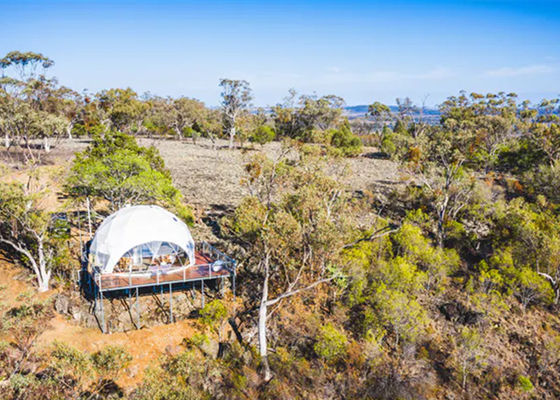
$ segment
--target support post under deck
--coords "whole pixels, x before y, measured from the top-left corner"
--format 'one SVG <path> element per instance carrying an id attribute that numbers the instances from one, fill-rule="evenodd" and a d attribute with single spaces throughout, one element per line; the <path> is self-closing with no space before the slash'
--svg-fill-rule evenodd
<path id="1" fill-rule="evenodd" d="M 170 322 L 173 323 L 173 305 L 172 288 L 172 284 L 169 284 L 169 297 L 170 315 Z"/>
<path id="2" fill-rule="evenodd" d="M 140 329 L 140 317 L 139 302 L 138 287 L 136 287 L 136 305 L 137 323 L 137 329 Z"/>
<path id="3" fill-rule="evenodd" d="M 204 287 L 204 280 L 201 280 L 201 307 L 204 308 L 205 304 Z"/>
<path id="4" fill-rule="evenodd" d="M 100 298 L 100 302 L 101 320 L 101 325 L 102 333 L 106 333 L 106 329 L 104 312 L 103 301 L 103 291 L 101 290 L 99 290 Z"/>

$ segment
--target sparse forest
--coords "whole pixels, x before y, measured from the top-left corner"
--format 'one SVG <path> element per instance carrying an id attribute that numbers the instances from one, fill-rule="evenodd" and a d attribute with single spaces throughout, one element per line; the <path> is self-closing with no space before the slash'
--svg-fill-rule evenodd
<path id="1" fill-rule="evenodd" d="M 219 109 L 192 98 L 164 98 L 120 88 L 80 93 L 61 85 L 48 71 L 55 61 L 40 53 L 13 51 L 0 58 L 0 133 L 3 138 L 0 169 L 0 269 L 16 269 L 12 278 L 27 288 L 14 293 L 9 280 L 0 284 L 0 398 L 7 399 L 257 399 L 560 399 L 560 99 L 545 99 L 535 105 L 511 93 L 457 93 L 439 105 L 440 120 L 435 124 L 423 117 L 425 110 L 408 99 L 397 99 L 397 112 L 373 99 L 366 115 L 348 119 L 342 97 L 299 94 L 292 90 L 280 103 L 266 109 L 253 106 L 250 82 L 227 79 L 215 83 L 222 89 Z M 183 318 L 189 333 L 148 360 L 146 370 L 134 370 L 133 344 L 122 337 L 112 345 L 110 334 L 96 350 L 82 348 L 71 340 L 45 340 L 60 315 L 70 329 L 102 336 L 98 329 L 59 303 L 65 298 L 89 308 L 76 285 L 82 246 L 104 217 L 127 204 L 158 204 L 170 210 L 190 225 L 196 233 L 230 250 L 239 261 L 237 295 L 215 296 Z M 240 201 L 224 201 L 216 192 L 211 204 L 188 204 L 193 194 L 182 189 L 158 142 L 208 151 L 211 164 L 223 154 L 235 155 L 243 175 L 241 180 L 217 183 L 239 191 Z M 364 160 L 391 166 L 396 174 L 369 183 L 356 178 L 355 164 Z M 158 322 L 154 321 L 137 332 L 148 336 Z M 195 171 L 181 172 L 185 179 L 197 179 Z M 165 329 L 180 329 L 176 322 Z"/>

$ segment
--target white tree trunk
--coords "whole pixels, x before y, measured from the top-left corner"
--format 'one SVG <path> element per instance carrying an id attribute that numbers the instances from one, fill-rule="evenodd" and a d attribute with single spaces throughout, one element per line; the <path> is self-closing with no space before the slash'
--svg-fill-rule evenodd
<path id="1" fill-rule="evenodd" d="M 233 149 L 234 145 L 234 140 L 236 132 L 235 126 L 233 125 L 230 129 L 230 134 L 229 149 Z M 233 121 L 232 124 L 234 124 Z"/>
<path id="2" fill-rule="evenodd" d="M 5 133 L 4 144 L 5 148 L 9 148 L 10 146 L 10 138 L 8 132 Z"/>
<path id="3" fill-rule="evenodd" d="M 44 245 L 42 237 L 36 234 L 38 255 L 38 261 L 33 255 L 25 246 L 25 244 L 0 237 L 0 242 L 4 243 L 12 247 L 16 251 L 24 255 L 27 259 L 37 279 L 39 293 L 49 290 L 49 284 L 52 271 L 47 269 L 48 265 L 48 261 L 44 253 Z"/>
<path id="4" fill-rule="evenodd" d="M 178 126 L 175 126 L 174 128 L 176 133 L 179 138 L 179 139 L 181 142 L 183 138 L 182 134 L 182 131 L 180 130 Z"/>
<path id="5" fill-rule="evenodd" d="M 38 250 L 39 261 L 38 270 L 36 274 L 38 282 L 39 292 L 44 292 L 49 290 L 49 283 L 51 274 L 51 270 L 47 270 L 47 261 L 45 257 L 44 250 L 44 246 L 42 238 L 38 237 L 38 246 L 37 250 Z"/>
<path id="6" fill-rule="evenodd" d="M 271 373 L 268 361 L 267 340 L 266 333 L 267 335 L 267 328 L 266 324 L 267 320 L 268 294 L 268 284 L 269 274 L 268 255 L 265 261 L 265 275 L 263 283 L 263 287 L 261 297 L 261 301 L 259 311 L 258 326 L 259 348 L 259 352 L 262 360 L 264 371 L 264 377 L 265 381 L 269 381 L 271 378 Z"/>
<path id="7" fill-rule="evenodd" d="M 43 140 L 43 147 L 46 153 L 50 152 L 51 149 L 49 141 L 47 136 L 45 136 Z"/>
<path id="8" fill-rule="evenodd" d="M 71 123 L 67 126 L 66 130 L 67 130 L 68 139 L 72 140 L 71 139 L 73 138 L 72 135 L 73 124 Z"/>

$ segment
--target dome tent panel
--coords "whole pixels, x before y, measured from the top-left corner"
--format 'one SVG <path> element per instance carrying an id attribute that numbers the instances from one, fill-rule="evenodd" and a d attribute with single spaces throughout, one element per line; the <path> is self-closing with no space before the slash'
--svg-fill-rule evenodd
<path id="1" fill-rule="evenodd" d="M 160 207 L 153 205 L 141 205 L 139 206 L 128 206 L 119 210 L 105 219 L 96 232 L 90 248 L 93 265 L 103 273 L 112 273 L 116 265 L 123 256 L 135 248 L 147 247 L 152 254 L 161 252 L 164 245 L 164 249 L 169 249 L 173 247 L 183 250 L 188 257 L 189 261 L 188 265 L 194 264 L 195 260 L 194 251 L 195 245 L 187 225 L 176 216 Z"/>

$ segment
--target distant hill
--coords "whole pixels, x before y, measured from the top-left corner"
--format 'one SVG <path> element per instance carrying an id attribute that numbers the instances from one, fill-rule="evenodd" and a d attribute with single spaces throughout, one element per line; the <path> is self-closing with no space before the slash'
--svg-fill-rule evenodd
<path id="1" fill-rule="evenodd" d="M 349 119 L 364 117 L 368 110 L 368 105 L 357 105 L 353 106 L 349 106 L 345 107 L 345 113 Z M 423 112 L 423 116 L 426 121 L 430 123 L 435 123 L 439 122 L 440 117 L 440 113 L 438 109 L 434 108 L 425 108 Z M 389 107 L 393 113 L 398 113 L 398 106 L 389 106 Z M 416 121 L 420 116 L 420 113 L 415 113 L 413 117 Z"/>

